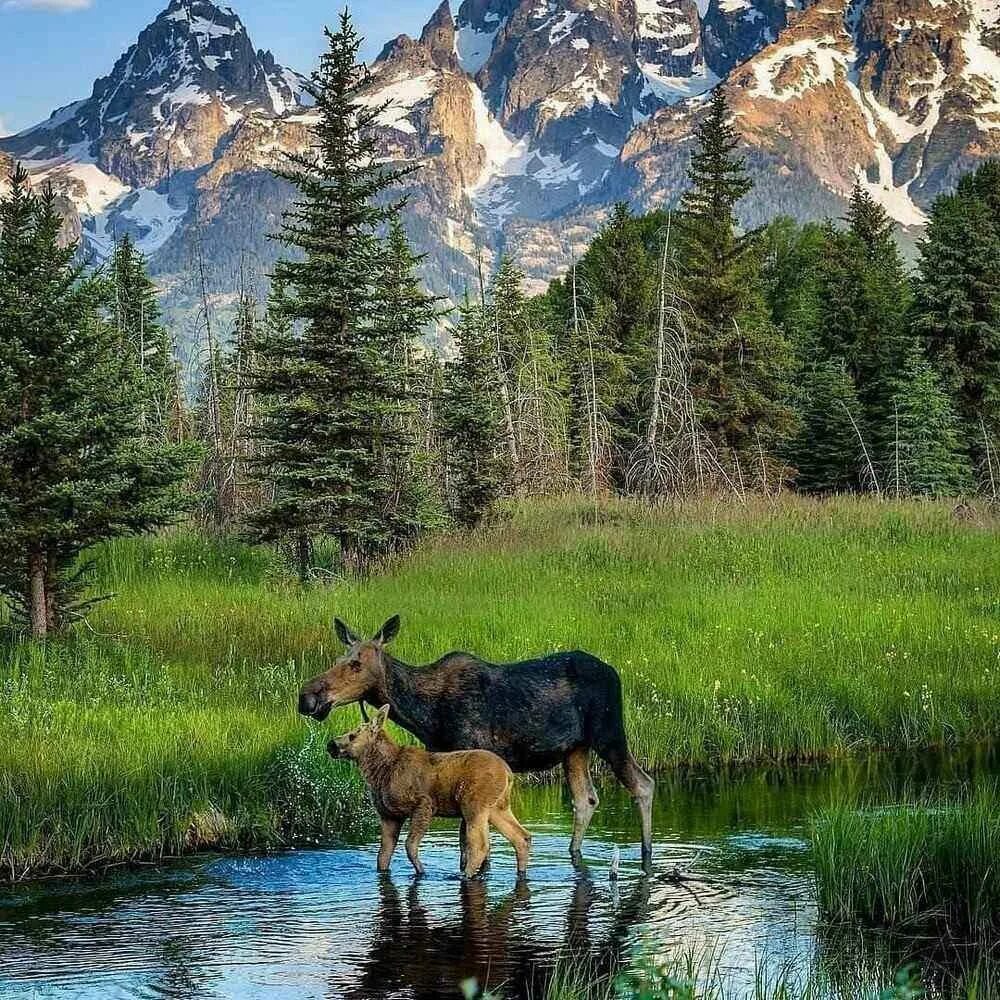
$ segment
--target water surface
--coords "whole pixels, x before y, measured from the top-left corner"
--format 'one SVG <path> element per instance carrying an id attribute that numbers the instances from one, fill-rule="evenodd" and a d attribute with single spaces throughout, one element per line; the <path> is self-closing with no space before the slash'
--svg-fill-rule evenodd
<path id="1" fill-rule="evenodd" d="M 207 857 L 77 881 L 59 880 L 0 890 L 0 997 L 7 998 L 422 998 L 455 997 L 458 983 L 470 977 L 516 996 L 538 991 L 552 966 L 568 957 L 589 962 L 594 974 L 608 971 L 641 940 L 661 955 L 714 954 L 716 963 L 736 988 L 750 985 L 758 966 L 775 975 L 791 964 L 805 973 L 819 962 L 850 981 L 872 983 L 889 975 L 900 949 L 866 949 L 862 957 L 818 927 L 807 838 L 809 813 L 833 800 L 892 801 L 906 791 L 963 783 L 996 770 L 995 756 L 981 753 L 868 759 L 823 767 L 748 770 L 727 774 L 693 772 L 660 779 L 654 813 L 657 874 L 646 880 L 639 871 L 636 818 L 631 802 L 616 785 L 602 784 L 602 801 L 585 848 L 587 871 L 575 871 L 568 861 L 570 810 L 561 787 L 521 787 L 517 809 L 536 837 L 529 879 L 518 885 L 511 850 L 498 836 L 488 877 L 470 882 L 459 880 L 455 824 L 437 823 L 422 852 L 428 875 L 415 880 L 401 849 L 388 878 L 375 875 L 376 845 L 338 846 L 260 856 Z M 617 846 L 622 858 L 617 881 L 608 872 Z"/>

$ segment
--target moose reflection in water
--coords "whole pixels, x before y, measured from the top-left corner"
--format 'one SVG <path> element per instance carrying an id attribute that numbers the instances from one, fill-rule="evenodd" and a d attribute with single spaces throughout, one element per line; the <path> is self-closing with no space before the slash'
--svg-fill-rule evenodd
<path id="1" fill-rule="evenodd" d="M 583 651 L 564 652 L 508 664 L 493 664 L 466 652 L 452 652 L 425 667 L 413 667 L 395 658 L 386 648 L 401 627 L 398 615 L 388 620 L 372 638 L 365 641 L 338 618 L 334 630 L 347 649 L 329 670 L 307 682 L 299 691 L 298 712 L 323 722 L 334 707 L 357 702 L 377 708 L 388 703 L 392 720 L 413 734 L 431 751 L 489 750 L 501 757 L 516 772 L 546 771 L 561 763 L 572 795 L 574 822 L 569 853 L 579 863 L 583 838 L 598 805 L 598 796 L 590 772 L 590 754 L 595 751 L 633 798 L 640 812 L 643 866 L 651 870 L 653 779 L 640 767 L 629 749 L 625 731 L 620 677 L 614 667 Z"/>
<path id="2" fill-rule="evenodd" d="M 543 996 L 546 977 L 552 974 L 551 964 L 540 966 L 531 927 L 532 891 L 529 884 L 521 880 L 511 892 L 498 901 L 490 901 L 486 882 L 477 879 L 455 884 L 454 918 L 435 919 L 421 900 L 422 884 L 412 880 L 403 893 L 386 873 L 380 876 L 378 914 L 360 981 L 346 993 L 348 997 L 365 1000 L 400 994 L 426 999 L 457 995 L 455 985 L 472 978 L 481 986 L 502 987 L 505 997 Z M 608 976 L 618 967 L 631 928 L 645 920 L 650 897 L 649 881 L 640 879 L 618 898 L 611 927 L 604 925 L 597 941 L 592 936 L 591 917 L 596 901 L 610 891 L 606 883 L 602 888 L 585 872 L 578 872 L 564 922 L 564 960 L 580 960 L 594 975 Z"/>

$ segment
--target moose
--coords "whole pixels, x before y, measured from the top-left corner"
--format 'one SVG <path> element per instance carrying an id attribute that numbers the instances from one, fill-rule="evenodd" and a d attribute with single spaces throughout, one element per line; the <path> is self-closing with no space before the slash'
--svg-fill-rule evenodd
<path id="1" fill-rule="evenodd" d="M 387 648 L 400 629 L 400 616 L 395 614 L 368 641 L 361 638 L 339 618 L 335 620 L 335 634 L 347 649 L 328 670 L 304 684 L 298 697 L 299 713 L 323 722 L 334 707 L 358 702 L 361 707 L 389 705 L 389 718 L 435 752 L 480 749 L 492 751 L 518 773 L 546 771 L 561 763 L 572 795 L 574 819 L 570 850 L 574 863 L 581 863 L 583 838 L 599 802 L 589 769 L 592 750 L 602 759 L 635 800 L 641 819 L 643 867 L 649 872 L 652 864 L 652 808 L 654 782 L 629 751 L 624 725 L 621 680 L 614 667 L 583 651 L 562 652 L 507 664 L 494 664 L 467 652 L 450 652 L 427 666 L 411 666 L 394 657 Z"/>
<path id="2" fill-rule="evenodd" d="M 461 817 L 468 836 L 463 836 L 461 867 L 466 879 L 477 874 L 490 854 L 489 826 L 495 827 L 516 850 L 518 877 L 525 876 L 532 841 L 529 833 L 519 822 L 509 807 L 514 774 L 499 756 L 481 749 L 435 753 L 417 747 L 397 745 L 383 729 L 391 708 L 387 705 L 380 709 L 375 719 L 329 742 L 328 751 L 334 759 L 347 758 L 357 763 L 368 786 L 382 825 L 382 838 L 377 863 L 379 873 L 388 872 L 404 818 L 411 821 L 405 851 L 418 876 L 425 873 L 419 858 L 420 845 L 435 815 Z"/>

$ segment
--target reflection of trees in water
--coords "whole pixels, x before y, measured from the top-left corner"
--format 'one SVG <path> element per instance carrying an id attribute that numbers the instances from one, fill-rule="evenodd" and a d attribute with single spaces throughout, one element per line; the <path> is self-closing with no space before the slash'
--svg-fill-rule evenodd
<path id="1" fill-rule="evenodd" d="M 156 960 L 151 962 L 152 971 L 146 988 L 151 996 L 184 1000 L 208 995 L 208 988 L 219 976 L 211 973 L 207 969 L 205 940 L 193 934 L 171 934 L 156 944 Z"/>
<path id="2" fill-rule="evenodd" d="M 577 873 L 566 915 L 561 947 L 553 950 L 550 933 L 538 938 L 531 927 L 532 893 L 530 882 L 522 881 L 497 903 L 490 903 L 485 882 L 471 879 L 457 884 L 457 918 L 432 921 L 420 898 L 420 881 L 413 881 L 403 896 L 388 875 L 381 877 L 377 918 L 360 979 L 345 995 L 339 982 L 328 995 L 370 1000 L 403 992 L 420 1000 L 457 996 L 459 983 L 470 978 L 512 997 L 543 996 L 545 983 L 557 959 L 580 959 L 597 975 L 611 975 L 617 964 L 632 927 L 645 918 L 649 899 L 648 883 L 643 879 L 616 900 L 611 922 L 595 939 L 591 918 L 597 902 L 607 900 L 607 890 L 599 890 L 587 873 Z M 548 904 L 539 926 L 551 931 L 553 917 Z"/>

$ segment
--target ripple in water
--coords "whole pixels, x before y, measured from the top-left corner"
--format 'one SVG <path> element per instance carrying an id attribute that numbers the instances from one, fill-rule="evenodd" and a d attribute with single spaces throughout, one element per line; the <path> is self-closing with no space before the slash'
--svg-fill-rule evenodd
<path id="1" fill-rule="evenodd" d="M 522 788 L 519 808 L 536 836 L 528 882 L 517 884 L 513 855 L 505 841 L 495 836 L 492 868 L 486 878 L 466 883 L 458 878 L 457 832 L 453 824 L 436 826 L 421 850 L 428 876 L 416 881 L 401 851 L 388 878 L 375 875 L 375 845 L 231 858 L 205 858 L 92 881 L 41 883 L 0 895 L 0 996 L 6 1000 L 82 998 L 266 998 L 280 1000 L 454 997 L 466 977 L 521 997 L 566 954 L 588 960 L 595 974 L 607 971 L 640 938 L 651 941 L 659 954 L 679 956 L 713 953 L 733 986 L 751 985 L 757 963 L 808 970 L 825 947 L 817 938 L 812 879 L 802 825 L 809 812 L 846 789 L 871 797 L 871 766 L 853 764 L 836 769 L 744 774 L 733 779 L 698 779 L 692 784 L 661 780 L 655 811 L 657 875 L 641 878 L 633 806 L 617 786 L 602 788 L 602 807 L 585 847 L 589 871 L 578 873 L 568 864 L 568 810 L 559 789 Z M 608 876 L 615 843 L 623 846 L 619 881 Z M 671 879 L 674 869 L 689 873 L 690 880 Z"/>

